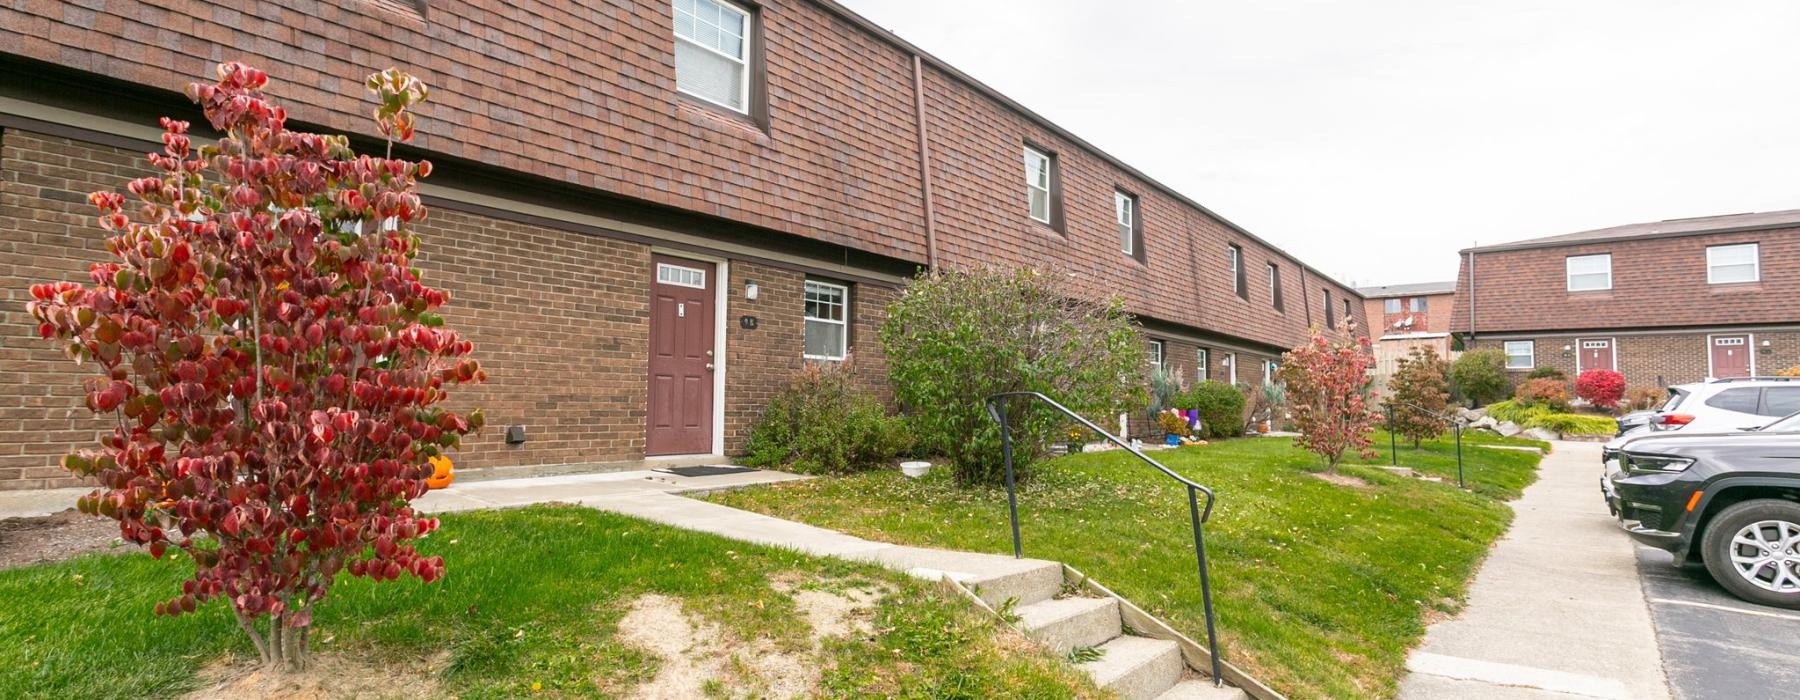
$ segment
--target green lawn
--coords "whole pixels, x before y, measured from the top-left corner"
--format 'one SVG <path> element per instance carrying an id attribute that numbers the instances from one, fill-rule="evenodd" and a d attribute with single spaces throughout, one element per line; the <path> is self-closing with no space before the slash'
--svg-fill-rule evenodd
<path id="1" fill-rule="evenodd" d="M 884 570 L 739 543 L 580 508 L 552 506 L 449 515 L 421 549 L 445 557 L 448 575 L 432 586 L 410 581 L 377 585 L 344 577 L 316 618 L 316 650 L 375 667 L 428 675 L 440 694 L 467 697 L 617 697 L 655 676 L 659 658 L 619 640 L 618 622 L 641 595 L 653 592 L 679 599 L 687 612 L 717 625 L 735 640 L 798 653 L 819 673 L 812 691 L 821 696 L 966 697 L 1072 697 L 1098 694 L 1087 680 L 1038 648 L 1020 644 L 958 597 Z M 199 669 L 227 654 L 255 655 L 218 600 L 195 615 L 171 619 L 151 616 L 151 604 L 172 594 L 188 563 L 133 554 L 95 554 L 65 562 L 0 571 L 0 697 L 167 697 L 200 687 Z M 828 638 L 814 649 L 807 623 L 789 593 L 795 580 L 800 590 L 878 590 L 866 632 Z M 707 684 L 709 695 L 741 689 L 728 682 Z"/>
<path id="2" fill-rule="evenodd" d="M 1472 447 L 1473 441 L 1531 444 L 1465 435 L 1465 472 L 1473 492 L 1454 489 L 1454 444 L 1443 440 L 1400 450 L 1400 464 L 1428 473 L 1451 475 L 1449 484 L 1402 478 L 1362 465 L 1342 469 L 1371 483 L 1370 489 L 1333 485 L 1307 473 L 1320 467 L 1316 458 L 1281 438 L 1246 438 L 1152 454 L 1170 468 L 1216 490 L 1220 498 L 1207 532 L 1223 656 L 1294 698 L 1392 696 L 1408 649 L 1418 642 L 1428 614 L 1455 611 L 1476 566 L 1510 521 L 1512 511 L 1498 499 L 1514 497 L 1535 478 L 1536 454 Z M 1025 555 L 1067 562 L 1195 637 L 1203 638 L 1204 628 L 1184 490 L 1127 454 L 1115 450 L 1047 461 L 1019 496 Z M 916 482 L 887 471 L 713 494 L 718 502 L 888 541 L 987 552 L 1011 552 L 1003 490 L 955 488 L 941 469 Z M 1386 435 L 1378 436 L 1383 452 L 1373 463 L 1387 464 Z"/>

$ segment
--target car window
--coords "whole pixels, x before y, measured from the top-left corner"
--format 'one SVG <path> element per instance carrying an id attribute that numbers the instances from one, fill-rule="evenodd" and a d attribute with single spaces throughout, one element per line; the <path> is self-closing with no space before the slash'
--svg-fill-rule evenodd
<path id="1" fill-rule="evenodd" d="M 1769 423 L 1758 430 L 1769 432 L 1791 432 L 1800 431 L 1800 412 Z"/>
<path id="2" fill-rule="evenodd" d="M 1722 391 L 1707 399 L 1704 403 L 1708 406 L 1719 409 L 1751 414 L 1757 413 L 1761 388 L 1741 387 Z"/>
<path id="3" fill-rule="evenodd" d="M 1670 395 L 1668 401 L 1658 410 L 1665 411 L 1671 411 L 1681 404 L 1688 394 L 1686 392 L 1674 389 L 1670 389 Z"/>
<path id="4" fill-rule="evenodd" d="M 1800 387 L 1786 386 L 1779 387 L 1768 387 L 1763 390 L 1761 415 L 1776 417 L 1785 416 L 1800 411 Z"/>

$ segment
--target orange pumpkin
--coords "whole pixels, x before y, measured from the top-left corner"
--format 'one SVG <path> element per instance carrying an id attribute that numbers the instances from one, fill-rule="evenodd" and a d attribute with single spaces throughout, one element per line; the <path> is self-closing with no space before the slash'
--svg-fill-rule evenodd
<path id="1" fill-rule="evenodd" d="M 433 468 L 433 473 L 425 480 L 429 489 L 441 489 L 450 485 L 454 478 L 454 471 L 452 461 L 447 456 L 435 456 L 427 460 Z"/>

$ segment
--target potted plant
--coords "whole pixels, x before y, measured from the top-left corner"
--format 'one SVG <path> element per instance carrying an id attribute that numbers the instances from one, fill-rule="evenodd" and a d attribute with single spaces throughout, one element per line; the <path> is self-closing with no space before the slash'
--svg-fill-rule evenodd
<path id="1" fill-rule="evenodd" d="M 1170 409 L 1158 413 L 1157 421 L 1159 426 L 1165 433 L 1165 445 L 1176 446 L 1181 444 L 1182 440 L 1189 432 L 1188 418 L 1176 409 Z"/>

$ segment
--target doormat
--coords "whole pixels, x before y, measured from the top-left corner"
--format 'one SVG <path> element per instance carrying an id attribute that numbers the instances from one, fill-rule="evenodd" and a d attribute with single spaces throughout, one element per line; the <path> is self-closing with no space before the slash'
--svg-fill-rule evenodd
<path id="1" fill-rule="evenodd" d="M 663 473 L 686 477 L 700 477 L 742 473 L 758 471 L 752 468 L 717 465 L 704 465 L 700 466 L 689 466 L 658 469 L 654 469 L 655 472 Z"/>

